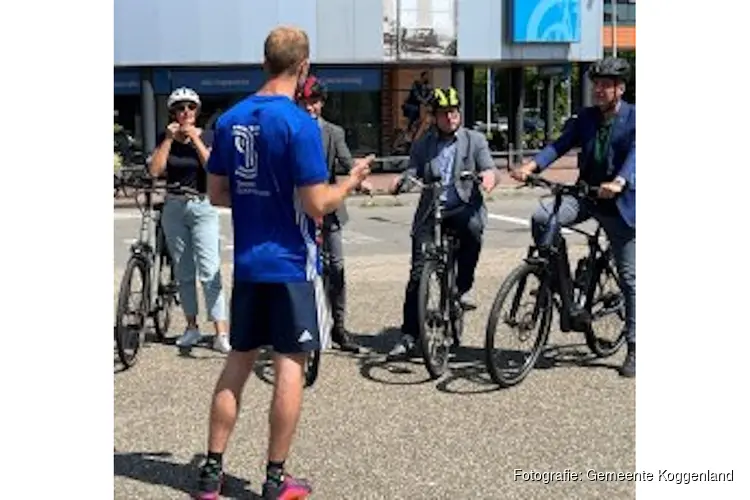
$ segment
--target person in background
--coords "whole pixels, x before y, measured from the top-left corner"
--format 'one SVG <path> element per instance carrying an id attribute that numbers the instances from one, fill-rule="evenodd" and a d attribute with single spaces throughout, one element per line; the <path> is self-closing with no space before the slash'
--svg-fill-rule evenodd
<path id="1" fill-rule="evenodd" d="M 403 114 L 407 118 L 408 122 L 407 130 L 413 135 L 417 131 L 415 125 L 420 119 L 422 106 L 429 107 L 429 102 L 431 98 L 432 88 L 431 90 L 428 71 L 422 71 L 418 80 L 414 81 L 407 97 L 402 107 Z"/>
<path id="2" fill-rule="evenodd" d="M 331 275 L 330 280 L 331 285 L 329 299 L 331 302 L 334 323 L 331 340 L 343 350 L 356 353 L 360 352 L 360 347 L 353 341 L 345 328 L 346 294 L 342 230 L 348 219 L 348 214 L 344 203 L 336 211 L 325 216 L 322 222 L 324 238 L 330 252 Z M 335 169 L 337 161 L 348 174 L 353 164 L 352 156 L 346 143 L 344 130 L 339 126 L 323 119 L 322 112 L 327 96 L 327 90 L 324 84 L 314 76 L 309 76 L 300 90 L 297 97 L 298 102 L 320 126 L 328 170 L 330 184 L 338 183 Z M 372 186 L 365 180 L 361 185 L 362 191 L 371 191 Z"/>
<path id="3" fill-rule="evenodd" d="M 201 102 L 199 96 L 194 90 L 182 87 L 172 92 L 167 102 L 171 122 L 160 136 L 149 167 L 152 176 L 159 177 L 165 175 L 168 184 L 176 184 L 194 189 L 202 194 L 196 196 L 167 194 L 161 218 L 168 249 L 174 262 L 180 298 L 187 324 L 185 332 L 175 343 L 181 348 L 189 348 L 203 338 L 197 323 L 198 309 L 196 278 L 202 283 L 208 319 L 213 322 L 215 335 L 212 347 L 226 354 L 230 349 L 228 336 L 227 311 L 220 271 L 220 224 L 218 211 L 211 204 L 206 195 L 206 173 L 204 166 L 208 158 L 213 137 L 211 132 L 199 129 L 195 125 Z"/>

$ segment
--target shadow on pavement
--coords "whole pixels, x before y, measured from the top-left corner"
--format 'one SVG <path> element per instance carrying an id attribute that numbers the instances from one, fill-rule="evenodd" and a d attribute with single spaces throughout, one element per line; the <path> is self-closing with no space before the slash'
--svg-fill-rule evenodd
<path id="1" fill-rule="evenodd" d="M 499 387 L 492 382 L 486 370 L 484 348 L 460 346 L 453 350 L 446 374 L 437 381 L 436 387 L 439 391 L 450 394 L 465 395 L 483 394 L 498 391 Z"/>
<path id="2" fill-rule="evenodd" d="M 403 227 L 411 227 L 411 221 L 405 223 L 403 222 L 379 216 L 368 216 L 367 220 Z"/>
<path id="3" fill-rule="evenodd" d="M 176 337 L 168 337 L 161 341 L 158 338 L 153 330 L 148 330 L 145 335 L 144 342 L 141 346 L 138 355 L 139 359 L 143 355 L 146 350 L 154 344 L 169 346 L 173 346 L 178 338 Z M 113 326 L 113 332 L 114 336 L 113 345 L 114 361 L 113 374 L 119 374 L 130 369 L 124 365 L 119 358 L 117 350 L 116 338 L 117 334 L 117 326 Z"/>
<path id="4" fill-rule="evenodd" d="M 114 452 L 114 472 L 115 476 L 125 477 L 148 484 L 168 487 L 189 494 L 193 493 L 198 475 L 198 469 L 205 455 L 196 454 L 190 462 L 185 465 L 164 460 L 172 456 L 169 452 L 144 452 L 120 453 Z M 236 498 L 263 499 L 259 494 L 246 489 L 250 482 L 228 474 L 224 477 L 223 497 Z"/>
<path id="5" fill-rule="evenodd" d="M 217 351 L 213 347 L 214 335 L 203 335 L 197 343 L 190 347 L 176 347 L 176 351 L 179 357 L 196 360 L 208 360 L 223 359 L 227 356 Z M 175 345 L 177 338 L 171 339 L 170 345 Z"/>
<path id="6" fill-rule="evenodd" d="M 361 335 L 352 336 L 358 343 L 369 348 L 372 352 L 369 356 L 360 359 L 360 373 L 365 379 L 386 385 L 418 385 L 433 382 L 424 366 L 422 356 L 400 361 L 387 361 L 386 356 L 390 350 L 400 339 L 400 328 L 391 327 L 383 330 L 375 336 Z M 455 394 L 473 394 L 496 391 L 496 387 L 487 387 L 491 384 L 484 368 L 483 361 L 483 353 L 481 349 L 460 346 L 454 350 L 446 374 L 436 381 L 438 391 Z M 466 387 L 465 382 L 471 382 L 472 387 Z M 419 378 L 414 379 L 414 374 L 419 374 Z M 463 388 L 456 382 L 463 382 Z"/>
<path id="7" fill-rule="evenodd" d="M 620 367 L 618 363 L 604 362 L 603 359 L 592 353 L 585 344 L 563 344 L 561 345 L 553 345 L 545 347 L 537 361 L 534 369 L 547 369 L 561 367 L 566 367 L 603 368 L 618 371 Z"/>

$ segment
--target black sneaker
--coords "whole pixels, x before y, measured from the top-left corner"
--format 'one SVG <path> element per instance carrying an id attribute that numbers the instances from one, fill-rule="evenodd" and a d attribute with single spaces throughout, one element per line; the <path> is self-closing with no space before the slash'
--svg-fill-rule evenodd
<path id="1" fill-rule="evenodd" d="M 635 343 L 628 343 L 627 355 L 625 360 L 619 371 L 620 375 L 627 378 L 634 378 L 635 376 L 636 365 L 635 350 Z"/>
<path id="2" fill-rule="evenodd" d="M 198 484 L 198 490 L 192 497 L 198 500 L 219 500 L 223 482 L 223 473 L 219 464 L 213 461 L 207 460 L 201 468 Z"/>
<path id="3" fill-rule="evenodd" d="M 361 347 L 354 342 L 347 331 L 343 329 L 338 329 L 333 331 L 332 336 L 332 342 L 339 347 L 339 349 L 345 352 L 349 352 L 357 354 L 361 353 Z"/>

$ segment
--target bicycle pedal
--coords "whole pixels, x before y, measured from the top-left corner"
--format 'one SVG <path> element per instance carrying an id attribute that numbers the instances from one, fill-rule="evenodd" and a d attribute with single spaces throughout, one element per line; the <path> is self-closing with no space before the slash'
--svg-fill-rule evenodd
<path id="1" fill-rule="evenodd" d="M 535 266 L 546 266 L 548 262 L 546 258 L 538 256 L 530 256 L 532 257 L 528 257 L 524 260 L 530 265 Z"/>

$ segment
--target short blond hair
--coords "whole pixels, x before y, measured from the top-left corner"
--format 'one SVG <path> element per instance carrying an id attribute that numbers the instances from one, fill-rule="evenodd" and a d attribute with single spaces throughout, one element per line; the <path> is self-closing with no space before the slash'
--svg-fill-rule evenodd
<path id="1" fill-rule="evenodd" d="M 264 51 L 265 65 L 268 72 L 273 76 L 284 74 L 293 74 L 300 63 L 309 58 L 310 49 L 309 38 L 305 31 L 295 27 L 289 26 L 279 26 L 271 31 L 266 38 L 264 45 Z"/>

